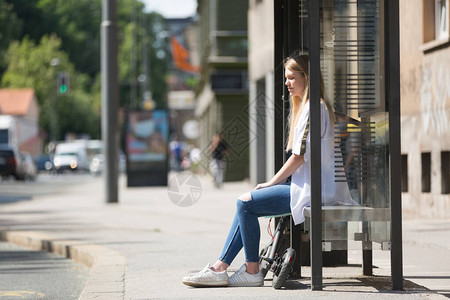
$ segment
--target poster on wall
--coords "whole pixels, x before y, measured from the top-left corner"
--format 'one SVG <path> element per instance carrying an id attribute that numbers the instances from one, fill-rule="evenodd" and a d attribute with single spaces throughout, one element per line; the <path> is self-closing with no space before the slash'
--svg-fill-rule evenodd
<path id="1" fill-rule="evenodd" d="M 134 111 L 128 113 L 126 133 L 127 169 L 127 178 L 128 186 L 142 186 L 167 185 L 168 159 L 168 147 L 169 129 L 168 114 L 166 110 L 155 110 L 151 111 Z"/>

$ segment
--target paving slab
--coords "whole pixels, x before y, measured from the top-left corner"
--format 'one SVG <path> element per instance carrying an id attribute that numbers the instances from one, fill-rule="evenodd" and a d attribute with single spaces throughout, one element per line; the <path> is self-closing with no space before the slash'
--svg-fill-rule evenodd
<path id="1" fill-rule="evenodd" d="M 127 188 L 125 178 L 120 178 L 119 204 L 105 204 L 103 189 L 104 184 L 101 178 L 94 178 L 88 183 L 73 187 L 57 195 L 42 195 L 30 201 L 7 204 L 0 207 L 0 238 L 17 243 L 24 243 L 31 247 L 40 247 L 81 262 L 92 268 L 90 276 L 80 299 L 230 299 L 275 299 L 279 298 L 338 299 L 381 299 L 394 297 L 400 299 L 446 299 L 445 295 L 450 295 L 449 268 L 441 267 L 448 262 L 432 256 L 437 247 L 442 251 L 440 255 L 450 256 L 450 248 L 447 242 L 433 242 L 433 234 L 440 237 L 450 233 L 448 220 L 435 221 L 413 218 L 404 221 L 404 253 L 405 291 L 391 291 L 389 252 L 374 251 L 375 277 L 361 277 L 361 252 L 349 250 L 350 267 L 324 268 L 324 291 L 311 291 L 307 266 L 301 270 L 305 277 L 300 280 L 290 281 L 286 289 L 274 290 L 269 277 L 262 288 L 216 288 L 202 289 L 185 287 L 180 279 L 191 272 L 202 269 L 207 263 L 215 261 L 221 250 L 234 214 L 236 198 L 253 187 L 247 182 L 226 183 L 221 190 L 215 189 L 209 177 L 199 176 L 201 195 L 191 206 L 183 207 L 174 204 L 166 187 Z M 266 230 L 268 219 L 261 219 L 262 246 L 269 240 Z M 238 269 L 244 260 L 242 252 L 230 268 L 231 272 Z M 190 193 L 189 187 L 182 186 L 179 193 Z"/>

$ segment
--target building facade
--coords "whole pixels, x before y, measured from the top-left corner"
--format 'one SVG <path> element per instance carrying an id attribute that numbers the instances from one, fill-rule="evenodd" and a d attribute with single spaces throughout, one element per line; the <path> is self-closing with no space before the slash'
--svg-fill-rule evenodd
<path id="1" fill-rule="evenodd" d="M 193 132 L 186 133 L 185 124 L 190 121 L 194 120 L 194 111 L 195 105 L 193 88 L 191 82 L 195 82 L 198 77 L 198 72 L 197 49 L 194 48 L 198 45 L 197 36 L 193 33 L 197 27 L 197 23 L 194 16 L 187 18 L 166 19 L 168 25 L 170 38 L 171 42 L 172 58 L 173 63 L 167 80 L 169 93 L 168 91 L 167 97 L 168 107 L 170 111 L 170 126 L 171 130 L 170 139 L 187 143 L 192 144 L 198 136 Z"/>
<path id="2" fill-rule="evenodd" d="M 275 174 L 274 153 L 274 113 L 275 109 L 274 92 L 274 21 L 273 0 L 250 0 L 248 17 L 249 29 L 249 103 L 250 140 L 254 142 L 250 144 L 250 181 L 254 184 L 263 182 L 269 179 Z"/>
<path id="3" fill-rule="evenodd" d="M 450 71 L 449 6 L 449 0 L 413 0 L 415 1 L 400 0 L 400 58 L 401 74 L 402 192 L 403 209 L 426 216 L 450 218 Z M 275 173 L 274 162 L 274 119 L 277 110 L 274 89 L 283 82 L 274 82 L 274 61 L 275 47 L 282 47 L 274 44 L 274 0 L 249 0 L 249 32 L 250 140 L 256 141 L 250 145 L 250 180 L 255 183 L 267 180 Z M 335 91 L 328 93 L 329 98 L 337 95 Z"/>
<path id="4" fill-rule="evenodd" d="M 430 217 L 450 217 L 450 52 L 449 23 L 449 0 L 400 0 L 400 7 L 401 98 L 402 122 L 402 176 L 403 208 Z"/>
<path id="5" fill-rule="evenodd" d="M 221 133 L 228 147 L 226 181 L 242 180 L 248 177 L 249 162 L 249 147 L 251 143 L 249 139 L 248 108 L 248 93 L 247 68 L 248 64 L 247 20 L 248 2 L 237 0 L 198 0 L 199 29 L 199 42 L 201 57 L 201 76 L 197 91 L 195 115 L 199 122 L 200 136 L 198 140 L 199 146 L 202 151 L 202 163 L 206 172 L 209 168 L 207 164 L 210 154 L 209 146 L 215 133 Z"/>
<path id="6" fill-rule="evenodd" d="M 16 147 L 21 151 L 29 152 L 31 155 L 36 156 L 42 153 L 42 140 L 39 134 L 39 125 L 38 123 L 39 109 L 38 103 L 33 89 L 0 89 L 0 143 L 9 144 Z"/>

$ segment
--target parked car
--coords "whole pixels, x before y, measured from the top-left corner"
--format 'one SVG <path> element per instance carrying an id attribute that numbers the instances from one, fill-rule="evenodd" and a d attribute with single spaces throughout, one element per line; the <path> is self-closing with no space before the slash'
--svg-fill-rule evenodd
<path id="1" fill-rule="evenodd" d="M 57 172 L 61 172 L 65 170 L 89 170 L 89 165 L 86 148 L 86 143 L 82 142 L 70 142 L 68 143 L 61 143 L 56 146 L 55 154 L 53 160 L 53 165 Z"/>
<path id="2" fill-rule="evenodd" d="M 47 172 L 52 170 L 53 168 L 53 160 L 51 156 L 47 154 L 42 154 L 44 155 L 40 155 L 37 159 L 37 166 L 38 172 L 44 171 L 43 172 L 47 171 Z"/>
<path id="3" fill-rule="evenodd" d="M 98 176 L 102 174 L 104 170 L 104 155 L 102 154 L 96 154 L 91 161 L 90 166 L 90 173 L 95 176 Z M 125 154 L 121 153 L 119 153 L 119 161 L 118 165 L 120 173 L 124 173 L 126 170 L 126 158 Z"/>
<path id="4" fill-rule="evenodd" d="M 23 177 L 24 180 L 34 180 L 36 179 L 37 171 L 37 167 L 31 155 L 27 152 L 21 152 L 20 155 L 21 161 L 21 165 Z"/>
<path id="5" fill-rule="evenodd" d="M 7 144 L 0 144 L 0 176 L 5 177 L 14 176 L 18 180 L 24 180 L 25 176 L 23 171 L 21 158 L 17 148 L 14 147 Z"/>

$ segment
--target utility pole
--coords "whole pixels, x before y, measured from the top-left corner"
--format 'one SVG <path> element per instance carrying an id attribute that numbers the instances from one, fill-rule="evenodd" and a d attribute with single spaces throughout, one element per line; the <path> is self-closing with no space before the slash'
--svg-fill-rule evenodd
<path id="1" fill-rule="evenodd" d="M 142 16 L 140 20 L 141 21 L 142 35 L 143 36 L 142 41 L 142 53 L 143 73 L 144 77 L 143 86 L 143 100 L 146 100 L 146 96 L 149 91 L 149 85 L 148 87 L 149 77 L 149 69 L 148 50 L 147 29 L 147 25 L 146 21 L 145 16 Z"/>
<path id="2" fill-rule="evenodd" d="M 136 100 L 137 102 L 137 80 L 136 69 L 137 53 L 136 49 L 137 49 L 137 27 L 136 4 L 136 0 L 132 0 L 132 11 L 131 15 L 132 31 L 132 44 L 130 56 L 131 58 L 131 62 L 130 95 L 130 106 L 131 110 L 136 109 L 137 105 Z"/>
<path id="3" fill-rule="evenodd" d="M 142 37 L 143 35 L 142 48 L 142 53 L 143 73 L 138 77 L 141 77 L 142 87 L 142 95 L 143 101 L 141 106 L 145 110 L 149 110 L 154 108 L 155 104 L 152 98 L 151 87 L 150 73 L 151 65 L 148 55 L 148 40 L 147 25 L 146 21 L 145 16 L 142 16 L 141 19 Z"/>
<path id="4" fill-rule="evenodd" d="M 104 151 L 105 167 L 104 171 L 105 187 L 105 199 L 107 203 L 118 203 L 118 125 L 117 121 L 118 113 L 118 92 L 117 57 L 118 49 L 116 12 L 117 4 L 116 0 L 103 0 L 102 11 L 101 36 L 101 70 L 102 74 L 101 89 L 102 111 L 102 138 L 104 145 Z"/>
<path id="5" fill-rule="evenodd" d="M 50 122 L 51 125 L 50 130 L 50 141 L 52 146 L 50 147 L 55 147 L 56 137 L 57 133 L 56 126 L 56 115 L 55 102 L 57 85 L 56 80 L 57 80 L 55 76 L 55 69 L 60 63 L 60 59 L 58 58 L 53 58 L 50 63 L 52 71 L 52 75 L 51 94 L 51 105 L 50 109 L 51 113 Z"/>

